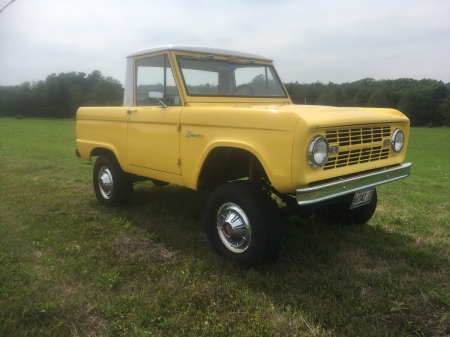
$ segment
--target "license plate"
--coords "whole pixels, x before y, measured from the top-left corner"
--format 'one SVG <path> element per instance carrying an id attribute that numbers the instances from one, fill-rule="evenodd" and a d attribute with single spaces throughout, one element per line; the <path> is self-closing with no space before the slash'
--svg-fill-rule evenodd
<path id="1" fill-rule="evenodd" d="M 368 190 L 363 190 L 355 193 L 350 208 L 351 209 L 368 204 L 371 200 L 374 192 L 374 189 L 366 189 Z"/>

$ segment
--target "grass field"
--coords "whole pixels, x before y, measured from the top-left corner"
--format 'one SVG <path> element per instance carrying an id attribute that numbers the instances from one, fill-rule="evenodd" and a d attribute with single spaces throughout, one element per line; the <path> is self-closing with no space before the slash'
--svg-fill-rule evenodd
<path id="1" fill-rule="evenodd" d="M 0 336 L 449 336 L 450 329 L 450 128 L 416 128 L 412 130 L 407 160 L 414 163 L 411 178 L 379 187 L 379 204 L 376 214 L 367 225 L 360 227 L 328 226 L 314 218 L 304 220 L 293 218 L 283 221 L 283 250 L 278 261 L 253 270 L 244 270 L 214 254 L 203 229 L 202 217 L 206 195 L 175 186 L 158 188 L 147 182 L 138 186 L 131 207 L 113 209 L 100 207 L 95 199 L 91 182 L 92 163 L 75 157 L 75 121 L 19 120 L 2 118 L 0 126 Z"/>

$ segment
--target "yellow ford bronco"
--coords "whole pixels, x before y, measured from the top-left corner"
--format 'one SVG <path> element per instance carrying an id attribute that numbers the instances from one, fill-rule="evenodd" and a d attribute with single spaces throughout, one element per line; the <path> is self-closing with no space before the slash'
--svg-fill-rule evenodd
<path id="1" fill-rule="evenodd" d="M 409 119 L 399 111 L 390 109 L 293 105 L 270 59 L 262 56 L 230 50 L 180 45 L 169 45 L 139 51 L 127 56 L 126 76 L 123 107 L 83 107 L 77 111 L 77 155 L 88 160 L 97 156 L 93 172 L 94 190 L 99 203 L 109 206 L 123 205 L 131 200 L 134 182 L 150 179 L 156 185 L 175 184 L 196 190 L 210 191 L 204 214 L 207 235 L 215 251 L 245 267 L 257 266 L 277 256 L 281 247 L 280 217 L 298 214 L 301 218 L 313 215 L 327 221 L 365 224 L 374 214 L 377 202 L 376 186 L 409 176 L 411 163 L 404 163 L 409 134 Z"/>

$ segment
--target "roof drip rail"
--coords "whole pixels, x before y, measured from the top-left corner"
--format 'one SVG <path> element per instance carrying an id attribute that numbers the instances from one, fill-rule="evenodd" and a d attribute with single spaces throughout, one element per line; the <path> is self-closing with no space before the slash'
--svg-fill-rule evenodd
<path id="1" fill-rule="evenodd" d="M 231 59 L 227 61 L 230 63 L 245 64 L 254 64 L 255 62 L 255 60 L 242 61 L 232 60 Z"/>
<path id="2" fill-rule="evenodd" d="M 179 56 L 183 59 L 200 60 L 209 60 L 213 58 L 215 57 L 213 55 L 209 55 L 205 57 L 190 56 L 184 55 Z"/>

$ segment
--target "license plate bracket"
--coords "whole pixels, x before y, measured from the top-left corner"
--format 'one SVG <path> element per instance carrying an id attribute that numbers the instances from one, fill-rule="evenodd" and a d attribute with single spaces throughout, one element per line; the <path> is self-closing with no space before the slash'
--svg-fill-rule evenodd
<path id="1" fill-rule="evenodd" d="M 354 195 L 352 202 L 350 206 L 350 210 L 370 203 L 371 200 L 375 190 L 374 188 L 370 188 L 372 189 L 368 189 L 356 192 Z"/>

